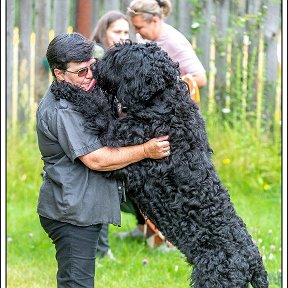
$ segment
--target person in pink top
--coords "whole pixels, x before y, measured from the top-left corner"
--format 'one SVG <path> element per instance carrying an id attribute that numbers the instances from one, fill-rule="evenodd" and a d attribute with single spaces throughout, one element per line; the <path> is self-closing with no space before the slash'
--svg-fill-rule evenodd
<path id="1" fill-rule="evenodd" d="M 157 43 L 159 47 L 166 51 L 173 61 L 178 62 L 182 76 L 190 74 L 196 82 L 198 87 L 201 88 L 207 84 L 206 72 L 202 64 L 198 58 L 190 42 L 186 39 L 184 35 L 170 25 L 164 22 L 165 17 L 170 15 L 172 8 L 170 0 L 133 0 L 128 7 L 127 12 L 135 29 L 135 31 L 140 36 L 139 41 L 149 40 Z"/>

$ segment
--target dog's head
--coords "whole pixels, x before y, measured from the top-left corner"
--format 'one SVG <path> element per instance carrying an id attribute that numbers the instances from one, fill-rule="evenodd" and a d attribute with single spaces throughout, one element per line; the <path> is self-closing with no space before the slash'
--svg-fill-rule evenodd
<path id="1" fill-rule="evenodd" d="M 98 84 L 103 91 L 111 95 L 116 96 L 119 102 L 128 109 L 136 104 L 143 105 L 154 97 L 160 94 L 166 89 L 175 85 L 179 82 L 180 76 L 179 65 L 171 60 L 166 52 L 160 48 L 154 43 L 134 43 L 129 40 L 124 43 L 120 43 L 109 49 L 101 60 L 97 64 L 93 72 Z"/>

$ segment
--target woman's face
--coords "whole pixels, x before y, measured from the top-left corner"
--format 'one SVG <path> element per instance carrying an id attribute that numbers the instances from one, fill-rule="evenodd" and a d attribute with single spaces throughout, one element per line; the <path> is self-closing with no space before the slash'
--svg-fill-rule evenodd
<path id="1" fill-rule="evenodd" d="M 106 32 L 106 43 L 105 48 L 108 48 L 114 45 L 114 43 L 120 42 L 124 40 L 129 39 L 129 23 L 124 19 L 119 19 L 111 23 Z"/>
<path id="2" fill-rule="evenodd" d="M 148 40 L 153 41 L 157 40 L 160 34 L 161 29 L 162 25 L 162 20 L 157 16 L 153 16 L 151 21 L 149 22 L 142 16 L 144 15 L 137 15 L 132 17 L 131 16 L 131 21 L 135 29 L 135 32 L 140 34 L 143 39 L 147 39 Z"/>
<path id="3" fill-rule="evenodd" d="M 83 90 L 88 91 L 92 90 L 95 85 L 96 82 L 93 76 L 92 72 L 91 67 L 96 61 L 97 60 L 93 58 L 88 61 L 79 63 L 75 62 L 69 62 L 66 70 L 64 70 L 54 69 L 54 72 L 58 81 L 65 81 L 74 85 L 81 87 Z"/>

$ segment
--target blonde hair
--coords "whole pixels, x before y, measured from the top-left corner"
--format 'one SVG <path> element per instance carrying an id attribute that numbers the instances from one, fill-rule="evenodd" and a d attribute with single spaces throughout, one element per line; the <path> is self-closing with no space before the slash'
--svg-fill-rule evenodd
<path id="1" fill-rule="evenodd" d="M 147 21 L 151 21 L 153 16 L 157 15 L 161 19 L 170 15 L 172 11 L 172 6 L 170 0 L 133 0 L 127 9 L 127 13 L 129 17 L 131 17 L 139 15 L 143 15 L 144 19 Z"/>

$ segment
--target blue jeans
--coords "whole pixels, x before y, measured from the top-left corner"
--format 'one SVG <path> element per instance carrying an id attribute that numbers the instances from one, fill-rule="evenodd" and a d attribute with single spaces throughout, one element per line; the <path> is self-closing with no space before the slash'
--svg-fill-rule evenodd
<path id="1" fill-rule="evenodd" d="M 56 250 L 56 259 L 58 264 L 57 279 L 57 288 L 76 288 L 81 287 L 90 288 L 94 288 L 95 265 L 96 251 L 100 231 L 102 227 L 102 224 L 87 226 L 78 226 L 53 220 L 40 216 L 39 215 L 41 225 L 48 235 L 52 240 Z"/>

